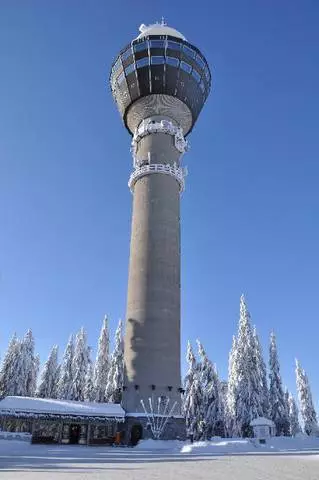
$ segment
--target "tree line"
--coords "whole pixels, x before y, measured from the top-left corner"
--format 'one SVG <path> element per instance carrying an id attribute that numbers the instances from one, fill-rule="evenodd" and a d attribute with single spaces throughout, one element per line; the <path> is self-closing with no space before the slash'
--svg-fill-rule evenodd
<path id="1" fill-rule="evenodd" d="M 188 342 L 186 356 L 188 367 L 184 381 L 183 408 L 188 433 L 192 433 L 195 439 L 208 438 L 212 436 L 244 437 L 252 434 L 250 422 L 257 417 L 265 417 L 274 421 L 278 435 L 295 435 L 302 431 L 309 435 L 318 434 L 317 414 L 314 407 L 308 376 L 296 360 L 296 380 L 299 408 L 293 395 L 283 387 L 275 334 L 271 333 L 270 337 L 268 373 L 257 331 L 251 324 L 251 318 L 243 295 L 240 300 L 240 311 L 237 335 L 233 337 L 232 346 L 229 354 L 228 377 L 227 381 L 222 381 L 219 377 L 216 367 L 208 357 L 202 343 L 197 340 L 198 356 L 195 355 L 192 345 Z M 105 316 L 98 341 L 95 362 L 91 357 L 91 349 L 88 345 L 86 332 L 83 327 L 75 336 L 71 335 L 64 351 L 61 364 L 58 360 L 58 346 L 53 346 L 39 376 L 40 358 L 35 353 L 35 343 L 30 329 L 21 340 L 14 335 L 3 358 L 0 370 L 0 399 L 8 395 L 96 402 L 121 402 L 124 377 L 124 357 L 121 320 L 116 328 L 113 351 L 110 355 L 110 345 L 108 321 Z"/>
<path id="2" fill-rule="evenodd" d="M 32 331 L 28 330 L 26 334 L 20 341 L 15 334 L 11 339 L 7 350 L 4 356 L 0 370 L 0 398 L 7 396 L 24 396 L 81 401 L 112 402 L 120 402 L 123 383 L 124 362 L 122 332 L 122 322 L 120 321 L 115 333 L 114 349 L 110 356 L 109 349 L 110 344 L 108 322 L 105 316 L 98 341 L 97 353 L 95 361 L 91 360 L 91 349 L 88 345 L 86 332 L 83 327 L 75 336 L 71 335 L 66 346 L 61 363 L 58 362 L 58 346 L 53 346 L 44 365 L 39 380 L 38 378 L 40 362 L 39 356 L 35 354 L 35 344 Z"/>
<path id="3" fill-rule="evenodd" d="M 239 321 L 237 335 L 233 337 L 232 347 L 229 356 L 228 381 L 220 381 L 216 367 L 209 359 L 201 342 L 197 340 L 198 350 L 198 357 L 195 356 L 192 346 L 188 343 L 186 359 L 188 368 L 185 379 L 185 390 L 183 406 L 187 429 L 196 439 L 208 438 L 215 435 L 233 437 L 245 437 L 253 435 L 250 422 L 258 417 L 264 417 L 270 419 L 275 423 L 277 435 L 290 435 L 294 436 L 302 431 L 308 435 L 314 435 L 319 434 L 316 411 L 314 407 L 310 385 L 307 374 L 296 359 L 296 382 L 300 412 L 294 397 L 288 390 L 284 389 L 281 375 L 275 334 L 271 332 L 269 350 L 269 371 L 267 380 L 267 369 L 256 328 L 251 325 L 251 319 L 247 307 L 244 296 L 241 296 Z"/>

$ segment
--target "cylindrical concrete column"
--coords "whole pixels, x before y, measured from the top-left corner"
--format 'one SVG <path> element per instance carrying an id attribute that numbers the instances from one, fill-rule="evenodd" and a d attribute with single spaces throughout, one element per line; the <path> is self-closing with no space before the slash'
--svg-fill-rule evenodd
<path id="1" fill-rule="evenodd" d="M 180 367 L 180 192 L 179 184 L 173 176 L 157 173 L 140 177 L 134 186 L 127 303 L 125 345 L 125 390 L 123 396 L 123 405 L 126 410 L 133 413 L 142 412 L 141 399 L 148 405 L 148 398 L 153 397 L 155 404 L 160 396 L 170 397 L 170 404 L 177 400 L 178 405 L 174 413 L 179 413 L 181 376 Z M 180 155 L 174 146 L 172 137 L 168 135 L 156 134 L 148 136 L 138 150 L 141 156 L 144 147 L 152 156 L 153 146 L 158 159 L 166 158 L 166 164 L 177 163 Z"/>

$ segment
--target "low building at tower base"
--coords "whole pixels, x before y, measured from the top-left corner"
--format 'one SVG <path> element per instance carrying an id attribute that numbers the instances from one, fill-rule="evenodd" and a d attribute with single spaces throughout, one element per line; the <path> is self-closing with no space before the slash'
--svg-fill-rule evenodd
<path id="1" fill-rule="evenodd" d="M 9 396 L 0 401 L 0 431 L 5 432 L 31 433 L 31 443 L 46 443 L 92 445 L 136 445 L 140 439 L 182 440 L 186 438 L 185 418 L 180 415 L 162 415 L 137 413 L 133 414 L 125 413 L 120 404 L 108 403 L 83 402 L 42 398 Z"/>
<path id="2" fill-rule="evenodd" d="M 125 416 L 125 412 L 119 404 L 82 402 L 63 400 L 8 396 L 0 402 L 0 427 L 2 431 L 13 432 L 28 432 L 32 435 L 31 439 L 32 443 L 50 443 L 91 445 L 120 443 L 119 432 L 123 431 L 123 424 Z"/>

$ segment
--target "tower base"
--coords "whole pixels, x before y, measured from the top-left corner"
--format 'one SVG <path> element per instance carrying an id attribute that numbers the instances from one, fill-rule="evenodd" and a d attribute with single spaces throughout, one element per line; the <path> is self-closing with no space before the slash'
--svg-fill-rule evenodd
<path id="1" fill-rule="evenodd" d="M 139 440 L 154 439 L 151 425 L 148 418 L 145 416 L 133 416 L 133 414 L 127 414 L 123 427 L 122 439 L 126 445 L 136 445 Z M 185 418 L 181 416 L 173 416 L 168 419 L 159 440 L 180 440 L 182 441 L 186 439 L 186 429 Z"/>

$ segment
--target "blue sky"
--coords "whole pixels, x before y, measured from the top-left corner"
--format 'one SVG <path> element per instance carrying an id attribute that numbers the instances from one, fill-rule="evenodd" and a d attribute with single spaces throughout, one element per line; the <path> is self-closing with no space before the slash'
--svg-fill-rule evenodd
<path id="1" fill-rule="evenodd" d="M 137 35 L 140 23 L 151 23 L 165 16 L 168 23 L 179 30 L 207 56 L 213 75 L 212 93 L 190 138 L 192 149 L 184 158 L 190 172 L 182 200 L 182 340 L 201 338 L 212 360 L 216 362 L 222 376 L 226 376 L 228 351 L 237 325 L 240 293 L 245 292 L 252 318 L 267 350 L 269 330 L 274 329 L 277 335 L 284 382 L 294 391 L 294 357 L 298 357 L 309 374 L 315 396 L 319 400 L 318 361 L 319 317 L 318 294 L 319 259 L 318 128 L 318 87 L 319 3 L 312 1 L 203 1 L 189 9 L 186 2 L 115 1 L 31 1 L 1 0 L 0 13 L 0 350 L 2 355 L 12 332 L 22 335 L 28 327 L 32 328 L 43 361 L 54 342 L 63 348 L 70 332 L 86 327 L 91 345 L 95 345 L 104 313 L 109 314 L 113 331 L 119 318 L 125 316 L 131 204 L 127 181 L 131 170 L 130 139 L 119 118 L 107 84 L 110 66 L 119 49 Z"/>

